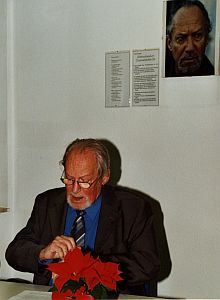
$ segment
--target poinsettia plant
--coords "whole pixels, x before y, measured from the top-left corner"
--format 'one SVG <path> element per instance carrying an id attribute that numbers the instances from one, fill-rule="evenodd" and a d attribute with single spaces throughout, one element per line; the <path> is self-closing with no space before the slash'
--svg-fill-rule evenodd
<path id="1" fill-rule="evenodd" d="M 108 293 L 112 291 L 116 291 L 116 282 L 123 279 L 120 276 L 120 272 L 118 268 L 118 264 L 110 262 L 102 262 L 99 257 L 93 257 L 91 252 L 83 253 L 80 248 L 76 248 L 72 251 L 69 251 L 62 262 L 48 264 L 48 268 L 54 275 L 54 285 L 50 290 L 52 293 L 52 299 L 76 299 L 80 300 L 87 299 L 108 299 Z"/>

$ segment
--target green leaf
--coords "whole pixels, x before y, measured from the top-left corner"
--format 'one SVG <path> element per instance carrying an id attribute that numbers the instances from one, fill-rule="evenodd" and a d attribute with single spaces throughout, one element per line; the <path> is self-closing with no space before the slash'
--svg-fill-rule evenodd
<path id="1" fill-rule="evenodd" d="M 69 288 L 73 293 L 81 286 L 79 282 L 71 280 L 70 280 L 66 282 L 63 286 L 61 290 L 61 292 L 64 292 L 68 290 Z"/>
<path id="2" fill-rule="evenodd" d="M 108 293 L 107 295 L 108 289 L 101 284 L 97 284 L 93 290 L 91 291 L 91 295 L 96 299 L 107 299 Z"/>
<path id="3" fill-rule="evenodd" d="M 68 290 L 69 288 L 74 294 L 78 288 L 79 289 L 81 286 L 85 286 L 86 287 L 86 291 L 88 291 L 88 287 L 85 280 L 86 279 L 80 278 L 78 282 L 73 280 L 70 280 L 66 282 L 63 286 L 61 290 L 61 292 L 64 292 Z"/>
<path id="4" fill-rule="evenodd" d="M 48 292 L 57 292 L 58 290 L 56 286 L 54 284 L 54 286 L 50 288 Z"/>

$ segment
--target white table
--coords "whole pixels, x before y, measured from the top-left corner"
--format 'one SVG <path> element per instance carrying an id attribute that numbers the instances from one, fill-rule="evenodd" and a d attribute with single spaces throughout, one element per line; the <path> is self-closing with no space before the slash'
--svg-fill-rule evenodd
<path id="1" fill-rule="evenodd" d="M 3 300 L 7 300 L 13 296 L 17 295 L 22 292 L 26 290 L 33 291 L 42 291 L 46 292 L 50 289 L 49 288 L 48 286 L 37 285 L 31 284 L 18 283 L 12 282 L 0 281 L 0 299 Z M 50 295 L 48 292 L 48 296 Z M 48 298 L 49 299 L 52 297 Z"/>
<path id="2" fill-rule="evenodd" d="M 43 300 L 51 300 L 51 293 L 47 293 L 50 287 L 48 286 L 30 284 L 22 283 L 10 282 L 4 281 L 0 281 L 0 300 L 7 300 L 13 297 L 20 300 L 20 299 L 37 300 L 40 298 Z M 137 296 L 127 295 L 121 294 L 118 299 L 147 299 L 156 299 L 158 300 L 160 298 L 150 298 L 141 296 Z M 28 294 L 28 290 L 30 292 L 32 291 L 36 293 L 31 295 L 31 298 L 24 295 L 24 297 L 20 298 L 19 294 L 23 292 Z M 39 294 L 42 292 L 44 292 L 41 298 Z"/>

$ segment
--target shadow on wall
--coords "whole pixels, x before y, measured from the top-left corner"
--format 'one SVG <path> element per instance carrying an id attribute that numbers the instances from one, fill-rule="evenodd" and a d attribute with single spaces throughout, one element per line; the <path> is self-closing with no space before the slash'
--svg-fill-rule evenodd
<path id="1" fill-rule="evenodd" d="M 148 195 L 140 191 L 131 188 L 125 187 L 120 187 L 125 190 L 135 194 L 147 200 L 150 205 L 154 216 L 154 226 L 155 238 L 158 254 L 160 258 L 161 263 L 161 267 L 159 275 L 155 281 L 150 283 L 150 293 L 149 291 L 150 296 L 157 296 L 157 283 L 163 280 L 169 276 L 171 271 L 172 266 L 166 234 L 164 224 L 164 216 L 159 202 Z M 118 185 L 119 179 L 120 181 L 122 171 L 121 168 L 121 157 L 119 151 L 115 145 L 109 141 L 104 139 L 99 139 L 105 146 L 109 152 L 111 162 L 110 171 L 111 172 L 110 179 L 108 184 L 114 186 Z"/>
<path id="2" fill-rule="evenodd" d="M 121 157 L 119 151 L 114 144 L 109 141 L 104 139 L 100 139 L 100 141 L 107 149 L 109 153 L 111 165 L 110 166 L 110 178 L 108 184 L 108 185 L 115 186 L 116 186 L 119 181 L 121 177 Z"/>

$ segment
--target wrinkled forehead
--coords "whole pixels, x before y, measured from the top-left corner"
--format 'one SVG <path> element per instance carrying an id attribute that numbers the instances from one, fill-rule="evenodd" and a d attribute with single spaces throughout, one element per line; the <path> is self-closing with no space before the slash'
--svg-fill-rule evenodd
<path id="1" fill-rule="evenodd" d="M 202 12 L 199 7 L 195 6 L 191 6 L 189 7 L 183 7 L 178 10 L 175 15 L 173 19 L 173 30 L 186 30 L 192 28 L 194 28 L 203 29 L 205 25 L 205 19 Z"/>
<path id="2" fill-rule="evenodd" d="M 90 167 L 97 169 L 98 165 L 97 164 L 97 158 L 95 152 L 90 149 L 80 150 L 73 149 L 73 150 L 68 153 L 66 160 L 66 167 L 70 165 L 74 165 L 75 167 L 79 166 Z"/>

